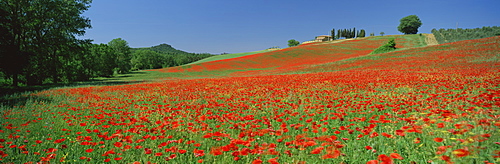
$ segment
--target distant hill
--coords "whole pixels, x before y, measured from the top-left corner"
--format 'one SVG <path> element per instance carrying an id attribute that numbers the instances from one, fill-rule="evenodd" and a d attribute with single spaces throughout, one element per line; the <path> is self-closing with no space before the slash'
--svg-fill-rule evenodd
<path id="1" fill-rule="evenodd" d="M 133 50 L 151 50 L 159 53 L 168 54 L 193 54 L 195 53 L 191 53 L 176 49 L 171 46 L 171 45 L 163 43 L 163 44 L 158 45 L 150 47 L 142 48 L 133 48 Z"/>
<path id="2" fill-rule="evenodd" d="M 144 54 L 151 54 L 148 56 L 152 56 L 155 54 L 151 51 L 158 53 L 161 57 L 156 57 L 155 62 L 157 63 L 160 62 L 163 68 L 164 67 L 170 67 L 183 65 L 198 61 L 215 55 L 207 53 L 191 53 L 176 49 L 170 45 L 168 44 L 161 44 L 156 46 L 141 48 L 132 48 L 132 54 L 138 54 L 135 52 L 141 51 L 143 55 Z M 151 67 L 142 68 L 142 67 L 138 69 L 151 69 Z M 164 60 L 162 61 L 156 61 L 157 60 Z M 144 57 L 142 58 L 146 58 L 148 57 Z"/>

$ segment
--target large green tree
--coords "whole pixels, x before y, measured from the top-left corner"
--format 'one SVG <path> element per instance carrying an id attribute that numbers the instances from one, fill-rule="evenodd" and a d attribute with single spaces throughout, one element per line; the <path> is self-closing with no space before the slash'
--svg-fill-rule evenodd
<path id="1" fill-rule="evenodd" d="M 76 55 L 81 52 L 81 45 L 90 42 L 87 40 L 80 40 L 75 37 L 85 34 L 85 29 L 90 28 L 90 20 L 80 15 L 90 7 L 91 0 L 0 0 L 0 70 L 4 72 L 8 78 L 12 79 L 15 86 L 22 81 L 32 84 L 39 84 L 48 79 L 55 82 L 65 79 L 74 79 L 64 76 L 74 74 L 68 72 L 67 68 L 74 64 L 71 60 L 74 60 Z"/>
<path id="2" fill-rule="evenodd" d="M 132 56 L 131 55 L 131 49 L 128 44 L 129 43 L 121 38 L 117 38 L 107 43 L 112 48 L 113 48 L 117 55 L 116 64 L 117 62 L 117 72 L 120 73 L 128 73 L 131 69 L 132 68 L 131 63 Z"/>
<path id="3" fill-rule="evenodd" d="M 398 30 L 403 33 L 406 34 L 415 34 L 418 32 L 418 28 L 422 25 L 422 23 L 418 16 L 414 15 L 410 15 L 405 17 L 400 20 L 400 25 L 398 26 Z"/>
<path id="4" fill-rule="evenodd" d="M 92 72 L 93 77 L 99 76 L 104 77 L 108 77 L 113 76 L 114 72 L 114 70 L 117 66 L 116 62 L 117 54 L 114 50 L 114 49 L 109 46 L 105 44 L 94 44 L 88 49 L 90 54 L 90 58 L 94 59 L 93 65 L 90 66 L 90 69 Z"/>

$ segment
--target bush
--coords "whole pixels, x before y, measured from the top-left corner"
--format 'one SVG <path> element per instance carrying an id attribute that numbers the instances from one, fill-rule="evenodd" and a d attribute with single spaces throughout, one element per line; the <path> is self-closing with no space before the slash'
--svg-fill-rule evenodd
<path id="1" fill-rule="evenodd" d="M 288 40 L 288 46 L 291 47 L 299 45 L 301 43 L 299 41 L 292 39 L 290 40 Z"/>
<path id="2" fill-rule="evenodd" d="M 396 44 L 394 39 L 391 39 L 391 40 L 382 46 L 376 49 L 372 52 L 369 54 L 377 54 L 390 52 L 395 50 L 396 48 Z"/>

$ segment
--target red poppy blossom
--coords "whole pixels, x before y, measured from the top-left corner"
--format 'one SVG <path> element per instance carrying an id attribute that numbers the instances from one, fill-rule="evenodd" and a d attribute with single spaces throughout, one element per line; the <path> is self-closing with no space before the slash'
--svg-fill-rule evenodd
<path id="1" fill-rule="evenodd" d="M 261 164 L 264 162 L 259 158 L 258 158 L 254 160 L 253 159 L 252 164 Z"/>
<path id="2" fill-rule="evenodd" d="M 453 154 L 457 157 L 464 157 L 470 155 L 470 152 L 468 150 L 462 149 L 457 149 L 453 151 L 452 154 Z"/>
<path id="3" fill-rule="evenodd" d="M 320 154 L 321 152 L 324 148 L 325 147 L 318 147 L 314 149 L 309 153 L 314 154 Z"/>
<path id="4" fill-rule="evenodd" d="M 121 142 L 115 142 L 114 145 L 116 147 L 122 147 L 123 145 L 123 143 Z"/>
<path id="5" fill-rule="evenodd" d="M 401 154 L 395 153 L 391 153 L 390 156 L 391 158 L 403 160 L 404 158 L 401 156 L 399 155 Z"/>
<path id="6" fill-rule="evenodd" d="M 279 164 L 278 160 L 277 162 L 278 157 L 274 158 L 272 158 L 268 160 L 268 163 L 271 164 Z"/>
<path id="7" fill-rule="evenodd" d="M 434 137 L 434 141 L 437 142 L 443 142 L 443 138 L 436 137 L 435 139 Z"/>
<path id="8" fill-rule="evenodd" d="M 384 154 L 382 154 L 378 156 L 378 160 L 382 161 L 384 163 L 393 163 L 393 159 L 388 156 Z"/>

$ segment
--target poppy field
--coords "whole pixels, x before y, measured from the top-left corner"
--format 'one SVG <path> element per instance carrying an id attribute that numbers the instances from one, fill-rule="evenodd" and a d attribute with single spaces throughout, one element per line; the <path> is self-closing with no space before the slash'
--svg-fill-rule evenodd
<path id="1" fill-rule="evenodd" d="M 381 38 L 346 41 L 333 44 L 314 44 L 235 58 L 151 71 L 157 71 L 165 73 L 229 71 L 214 78 L 167 78 L 161 81 L 122 85 L 52 89 L 20 95 L 27 98 L 26 103 L 0 106 L 0 163 L 255 163 L 285 163 L 292 164 L 315 163 L 371 164 L 410 163 L 500 163 L 500 37 L 495 37 L 422 47 L 418 40 L 410 37 L 397 37 L 396 41 L 402 50 L 383 54 L 366 55 L 388 40 Z"/>

